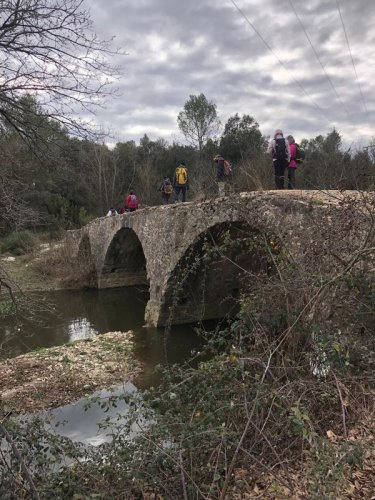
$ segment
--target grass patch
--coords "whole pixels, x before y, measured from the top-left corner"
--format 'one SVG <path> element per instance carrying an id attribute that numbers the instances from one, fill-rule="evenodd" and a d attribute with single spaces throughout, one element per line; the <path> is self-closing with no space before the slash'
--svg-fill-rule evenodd
<path id="1" fill-rule="evenodd" d="M 10 253 L 17 256 L 22 255 L 29 252 L 34 248 L 36 244 L 36 240 L 33 234 L 29 231 L 21 231 L 17 232 L 14 232 L 10 234 L 3 239 L 1 243 L 0 248 L 1 253 Z"/>

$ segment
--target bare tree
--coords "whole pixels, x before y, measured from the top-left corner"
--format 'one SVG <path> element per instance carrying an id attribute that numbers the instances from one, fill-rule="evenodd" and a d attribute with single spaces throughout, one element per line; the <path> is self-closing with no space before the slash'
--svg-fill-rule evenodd
<path id="1" fill-rule="evenodd" d="M 32 223 L 35 224 L 39 221 L 38 213 L 26 204 L 20 195 L 20 191 L 25 187 L 18 181 L 11 181 L 4 176 L 0 175 L 0 235 L 4 234 L 10 230 L 20 230 Z"/>
<path id="2" fill-rule="evenodd" d="M 84 121 L 78 118 L 78 114 L 83 112 L 87 117 L 92 111 L 92 105 L 100 105 L 102 98 L 114 91 L 109 87 L 116 75 L 116 70 L 108 61 L 108 56 L 116 53 L 110 49 L 109 42 L 100 41 L 94 32 L 88 11 L 84 9 L 83 0 L 0 0 L 0 127 L 3 131 L 9 128 L 15 129 L 24 139 L 30 141 L 37 128 L 27 106 L 25 113 L 24 97 L 28 94 L 36 98 L 46 117 L 59 121 L 68 131 L 77 135 L 87 135 L 92 129 L 89 125 L 89 120 Z"/>

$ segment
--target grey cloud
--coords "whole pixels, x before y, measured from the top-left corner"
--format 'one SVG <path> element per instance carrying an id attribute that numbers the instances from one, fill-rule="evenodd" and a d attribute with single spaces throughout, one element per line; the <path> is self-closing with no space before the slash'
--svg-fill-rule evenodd
<path id="1" fill-rule="evenodd" d="M 304 136 L 324 133 L 335 125 L 344 133 L 355 125 L 359 136 L 368 124 L 335 2 L 320 0 L 292 1 L 325 68 L 350 113 L 348 117 L 321 68 L 290 6 L 289 0 L 235 0 L 285 66 L 286 72 L 230 1 L 218 4 L 204 0 L 184 2 L 173 0 L 131 0 L 124 2 L 117 0 L 92 0 L 91 8 L 97 33 L 103 37 L 116 36 L 115 45 L 121 45 L 130 55 L 119 60 L 125 74 L 120 82 L 121 98 L 108 104 L 105 110 L 98 112 L 97 120 L 121 131 L 128 130 L 132 127 L 144 127 L 144 133 L 148 133 L 148 127 L 154 134 L 159 124 L 162 136 L 168 128 L 170 137 L 178 135 L 176 118 L 190 94 L 205 93 L 206 97 L 216 103 L 222 122 L 232 115 L 245 109 L 258 121 L 263 133 L 273 133 L 275 119 L 284 123 L 283 128 L 295 129 Z M 375 13 L 375 3 L 367 0 L 340 0 L 342 14 L 369 111 L 375 108 L 374 91 L 374 67 L 370 65 L 375 34 L 373 28 Z M 309 95 L 309 99 L 292 79 L 297 79 Z M 125 132 L 124 140 L 134 137 Z M 317 109 L 311 99 L 322 109 Z"/>

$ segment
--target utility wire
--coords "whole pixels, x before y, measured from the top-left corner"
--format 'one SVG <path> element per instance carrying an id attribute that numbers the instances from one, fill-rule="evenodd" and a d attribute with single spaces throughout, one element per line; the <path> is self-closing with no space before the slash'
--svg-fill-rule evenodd
<path id="1" fill-rule="evenodd" d="M 311 40 L 310 36 L 309 36 L 305 27 L 293 4 L 292 0 L 289 0 L 289 3 L 294 13 L 294 14 L 298 21 L 313 51 L 316 58 L 320 65 L 334 92 L 336 97 L 347 114 L 350 119 L 351 117 L 348 110 L 346 106 L 342 100 L 332 80 L 328 74 Z"/>
<path id="2" fill-rule="evenodd" d="M 339 0 L 336 0 L 337 9 L 339 14 L 346 41 L 351 60 L 353 68 L 357 82 L 361 97 L 361 98 L 366 115 L 369 121 L 369 115 L 368 110 L 364 96 L 362 90 L 359 80 L 352 53 L 344 22 L 339 2 Z"/>
<path id="3" fill-rule="evenodd" d="M 330 121 L 321 107 L 314 101 L 301 83 L 294 77 L 290 73 L 290 72 L 285 64 L 277 55 L 272 48 L 250 20 L 248 17 L 237 4 L 234 0 L 230 0 L 233 5 L 245 20 L 247 23 L 261 40 L 266 47 L 272 54 L 294 82 L 302 91 L 308 98 L 315 108 L 320 112 L 323 117 L 330 125 L 336 125 Z"/>

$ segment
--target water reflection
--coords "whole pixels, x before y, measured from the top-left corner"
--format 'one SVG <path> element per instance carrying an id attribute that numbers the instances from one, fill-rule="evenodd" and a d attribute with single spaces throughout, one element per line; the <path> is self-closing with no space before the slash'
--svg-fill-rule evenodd
<path id="1" fill-rule="evenodd" d="M 102 419 L 106 418 L 110 419 L 120 415 L 125 419 L 129 410 L 129 406 L 122 397 L 116 400 L 116 407 L 109 405 L 105 412 L 99 403 L 93 402 L 89 407 L 87 404 L 88 400 L 84 398 L 72 404 L 67 405 L 39 414 L 45 422 L 45 427 L 48 431 L 88 445 L 97 446 L 106 442 L 110 442 L 112 438 L 108 431 L 100 428 L 99 423 Z M 111 390 L 101 390 L 91 396 L 105 401 L 111 398 L 128 394 L 131 395 L 137 391 L 136 387 L 131 383 L 126 383 Z M 134 437 L 139 429 L 136 424 L 133 424 L 128 435 L 130 439 Z"/>
<path id="2" fill-rule="evenodd" d="M 161 363 L 175 363 L 187 358 L 191 350 L 198 346 L 199 340 L 192 325 L 175 325 L 167 336 L 163 329 L 143 328 L 145 306 L 148 299 L 148 289 L 140 287 L 130 287 L 102 290 L 74 290 L 39 293 L 32 294 L 33 299 L 40 305 L 37 318 L 21 318 L 4 321 L 0 326 L 0 358 L 11 357 L 39 348 L 50 347 L 85 338 L 110 331 L 134 331 L 134 355 L 144 366 L 143 376 L 139 381 L 140 385 L 152 383 L 152 372 L 155 365 Z"/>
<path id="3" fill-rule="evenodd" d="M 95 335 L 97 332 L 86 318 L 82 319 L 73 320 L 68 326 L 68 334 L 70 342 L 89 338 Z"/>
<path id="4" fill-rule="evenodd" d="M 168 334 L 162 329 L 143 327 L 145 306 L 148 299 L 148 289 L 133 287 L 102 290 L 59 291 L 33 294 L 33 298 L 46 307 L 41 307 L 37 317 L 37 321 L 26 318 L 16 320 L 9 320 L 0 325 L 0 357 L 12 357 L 39 348 L 59 345 L 110 331 L 134 331 L 134 356 L 142 363 L 143 369 L 141 375 L 132 383 L 127 383 L 115 389 L 115 395 L 137 391 L 158 382 L 153 370 L 157 364 L 178 363 L 188 358 L 193 349 L 199 348 L 201 341 L 195 330 L 194 325 L 175 325 Z M 88 411 L 83 410 L 87 400 L 82 400 L 47 412 L 47 420 L 52 424 L 66 420 L 64 425 L 55 429 L 56 432 L 73 440 L 93 445 L 101 444 L 109 439 L 103 431 L 99 431 L 97 423 L 107 416 L 98 405 L 93 405 Z M 126 403 L 122 401 L 114 411 L 117 414 L 126 415 L 128 410 Z M 97 394 L 104 399 L 114 393 L 104 390 Z M 214 322 L 206 323 L 206 327 L 214 326 Z"/>

